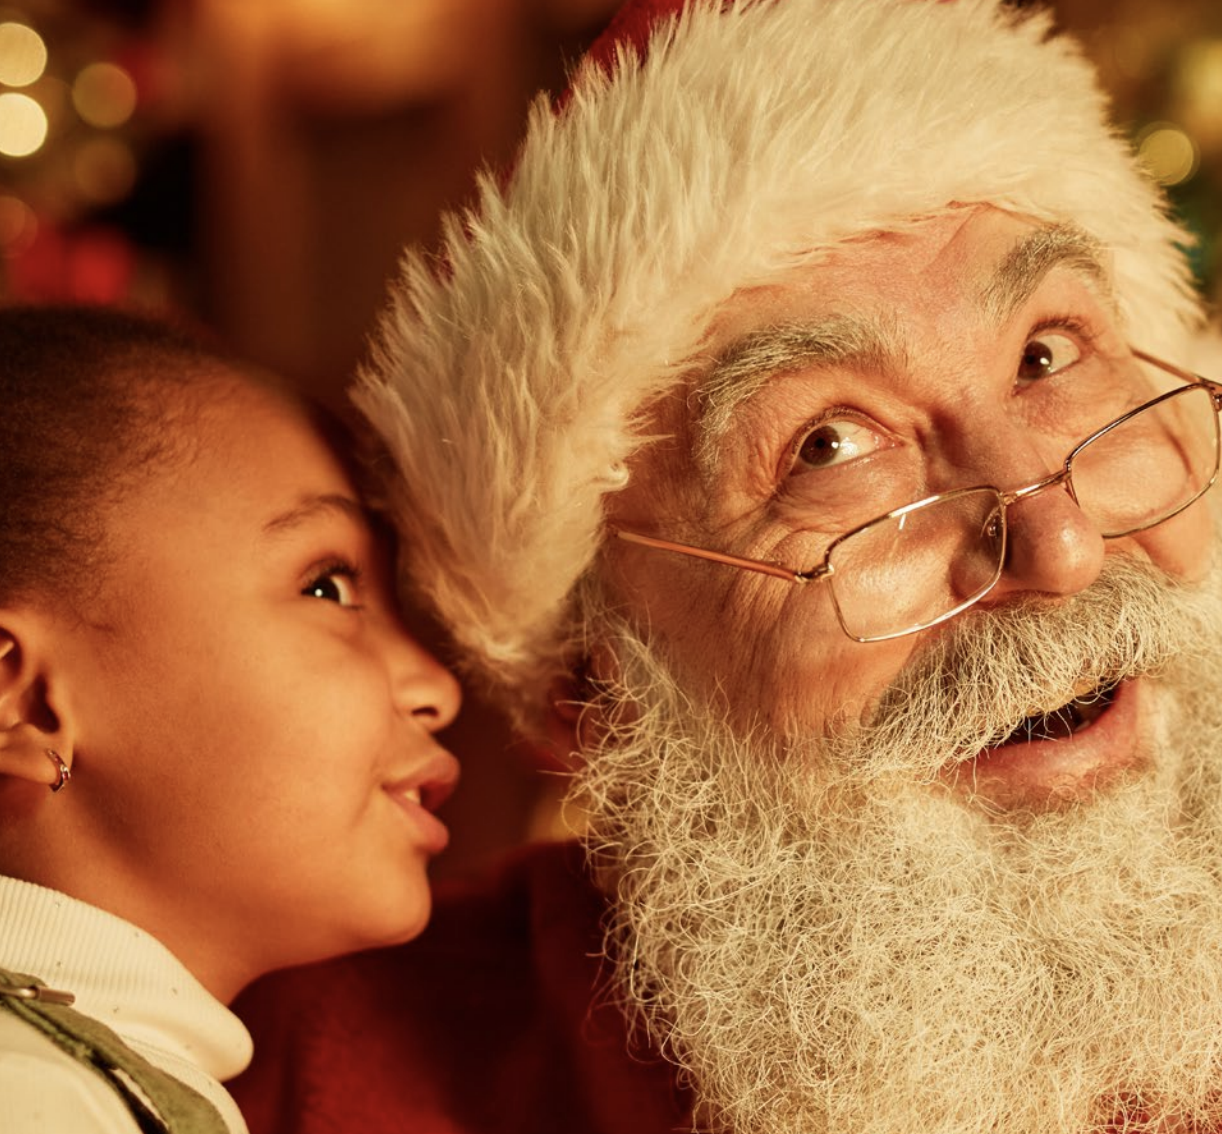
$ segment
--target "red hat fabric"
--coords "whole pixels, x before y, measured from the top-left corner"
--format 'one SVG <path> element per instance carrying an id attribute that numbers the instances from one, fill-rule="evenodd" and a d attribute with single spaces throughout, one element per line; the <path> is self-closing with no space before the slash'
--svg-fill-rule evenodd
<path id="1" fill-rule="evenodd" d="M 621 50 L 631 48 L 640 56 L 646 52 L 650 35 L 664 19 L 678 15 L 684 6 L 682 0 L 630 0 L 619 8 L 606 29 L 590 47 L 585 57 L 587 63 L 596 63 L 608 72 L 613 71 L 615 58 Z"/>

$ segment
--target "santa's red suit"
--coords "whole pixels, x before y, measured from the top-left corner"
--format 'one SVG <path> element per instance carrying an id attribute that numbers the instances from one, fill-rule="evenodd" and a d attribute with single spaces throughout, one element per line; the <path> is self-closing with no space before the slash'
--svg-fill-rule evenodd
<path id="1" fill-rule="evenodd" d="M 571 843 L 529 848 L 487 883 L 441 891 L 430 927 L 417 942 L 271 976 L 251 989 L 235 1006 L 254 1034 L 256 1058 L 249 1071 L 230 1084 L 254 1134 L 659 1134 L 690 1128 L 689 1106 L 670 1065 L 638 1043 L 630 1046 L 620 1010 L 610 1003 L 600 962 L 603 900 L 586 877 L 582 852 Z"/>

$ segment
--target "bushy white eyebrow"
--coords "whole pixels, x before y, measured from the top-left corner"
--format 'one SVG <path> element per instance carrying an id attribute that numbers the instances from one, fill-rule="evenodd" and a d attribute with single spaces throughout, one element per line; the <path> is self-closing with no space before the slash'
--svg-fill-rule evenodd
<path id="1" fill-rule="evenodd" d="M 1086 279 L 1110 306 L 1113 302 L 1109 273 L 1106 268 L 1103 245 L 1074 225 L 1054 225 L 1039 228 L 1014 246 L 979 289 L 978 304 L 992 325 L 1000 327 L 1031 297 L 1043 280 L 1055 267 L 1066 267 Z"/>
<path id="2" fill-rule="evenodd" d="M 878 370 L 902 367 L 905 354 L 897 332 L 873 317 L 837 316 L 809 325 L 790 324 L 773 327 L 740 338 L 718 357 L 696 394 L 698 408 L 693 455 L 701 472 L 711 475 L 715 470 L 718 448 L 740 408 L 776 377 L 805 366 L 849 363 Z"/>

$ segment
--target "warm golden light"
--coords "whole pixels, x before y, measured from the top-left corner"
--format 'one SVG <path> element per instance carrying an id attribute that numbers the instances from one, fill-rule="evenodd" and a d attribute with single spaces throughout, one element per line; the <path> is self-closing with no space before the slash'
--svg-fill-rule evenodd
<path id="1" fill-rule="evenodd" d="M 24 87 L 36 81 L 43 74 L 47 61 L 47 51 L 43 40 L 33 29 L 23 24 L 12 22 L 0 23 L 0 84 L 12 87 Z"/>
<path id="2" fill-rule="evenodd" d="M 25 157 L 37 151 L 42 145 L 47 135 L 48 121 L 43 108 L 32 98 L 24 94 L 9 92 L 0 94 L 0 154 L 11 157 Z"/>
<path id="3" fill-rule="evenodd" d="M 1192 138 L 1178 126 L 1168 123 L 1156 123 L 1142 132 L 1137 141 L 1138 157 L 1157 182 L 1169 186 L 1179 184 L 1189 179 L 1196 171 L 1199 161 L 1198 149 Z"/>
<path id="4" fill-rule="evenodd" d="M 77 75 L 72 91 L 73 102 L 81 118 L 90 125 L 101 128 L 119 127 L 130 118 L 137 104 L 137 89 L 134 81 L 128 72 L 114 64 L 102 62 L 88 65 Z"/>

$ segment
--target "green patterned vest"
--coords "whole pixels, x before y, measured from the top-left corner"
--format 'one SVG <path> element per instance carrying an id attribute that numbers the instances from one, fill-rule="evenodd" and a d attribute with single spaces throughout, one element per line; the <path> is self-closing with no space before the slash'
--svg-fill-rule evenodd
<path id="1" fill-rule="evenodd" d="M 182 1082 L 148 1062 L 129 1047 L 109 1028 L 71 1008 L 72 995 L 49 989 L 37 978 L 0 970 L 0 1011 L 12 1012 L 49 1037 L 62 1050 L 103 1077 L 125 1102 L 143 1134 L 231 1134 L 214 1104 Z"/>

